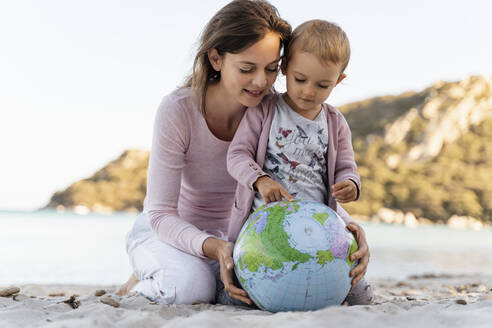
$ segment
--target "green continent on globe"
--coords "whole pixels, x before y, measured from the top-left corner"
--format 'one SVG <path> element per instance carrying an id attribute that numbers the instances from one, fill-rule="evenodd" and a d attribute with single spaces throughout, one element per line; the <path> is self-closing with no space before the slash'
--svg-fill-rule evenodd
<path id="1" fill-rule="evenodd" d="M 326 220 L 329 216 L 329 214 L 327 213 L 315 213 L 313 216 L 313 218 L 321 224 L 323 227 Z"/>
<path id="2" fill-rule="evenodd" d="M 239 264 L 240 270 L 244 270 L 244 264 L 241 258 L 239 258 Z"/>
<path id="3" fill-rule="evenodd" d="M 257 272 L 259 267 L 261 264 L 274 270 L 281 268 L 283 266 L 282 262 L 277 260 L 276 258 L 269 255 L 267 251 L 260 235 L 258 235 L 254 229 L 250 229 L 250 231 L 246 235 L 243 246 L 244 252 L 242 257 L 244 265 L 252 272 Z"/>
<path id="4" fill-rule="evenodd" d="M 357 251 L 358 250 L 358 246 L 356 240 L 354 239 L 352 239 L 352 243 L 350 245 L 349 249 L 347 253 L 347 262 L 350 268 L 351 267 L 352 267 L 354 263 L 355 262 L 350 260 L 350 255 Z"/>
<path id="5" fill-rule="evenodd" d="M 243 257 L 243 261 L 247 268 L 252 272 L 257 272 L 260 265 L 262 264 L 266 267 L 275 270 L 282 268 L 284 262 L 304 263 L 310 260 L 313 256 L 301 252 L 291 247 L 289 243 L 289 235 L 284 231 L 283 223 L 287 214 L 291 213 L 286 206 L 280 206 L 276 205 L 267 209 L 266 212 L 268 213 L 266 225 L 259 235 L 249 224 L 243 245 L 244 249 Z M 299 206 L 293 203 L 294 212 L 298 211 Z"/>
<path id="6" fill-rule="evenodd" d="M 331 262 L 334 258 L 330 250 L 319 250 L 317 253 L 318 260 L 317 263 L 321 265 L 323 265 L 327 263 L 327 262 Z"/>

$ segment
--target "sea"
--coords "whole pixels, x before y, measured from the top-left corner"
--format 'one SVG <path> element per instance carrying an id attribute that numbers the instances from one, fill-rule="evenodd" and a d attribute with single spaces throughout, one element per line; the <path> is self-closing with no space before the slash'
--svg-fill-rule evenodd
<path id="1" fill-rule="evenodd" d="M 73 284 L 96 285 L 117 285 L 123 283 L 132 274 L 125 246 L 125 237 L 135 221 L 137 214 L 116 213 L 107 215 L 91 213 L 82 215 L 71 212 L 59 212 L 50 210 L 30 211 L 0 211 L 0 286 L 16 284 Z M 478 231 L 472 230 L 453 230 L 444 225 L 423 226 L 412 228 L 394 225 L 363 223 L 371 253 L 366 279 L 391 278 L 401 280 L 411 276 L 448 274 L 453 275 L 492 275 L 492 229 L 486 228 Z"/>

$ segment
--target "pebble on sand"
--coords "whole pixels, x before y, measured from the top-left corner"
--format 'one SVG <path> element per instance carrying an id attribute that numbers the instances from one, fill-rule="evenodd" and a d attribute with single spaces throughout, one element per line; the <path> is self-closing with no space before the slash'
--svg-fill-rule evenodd
<path id="1" fill-rule="evenodd" d="M 0 297 L 7 297 L 11 296 L 20 292 L 20 288 L 16 287 L 8 287 L 6 288 L 1 288 L 0 291 Z"/>
<path id="2" fill-rule="evenodd" d="M 71 297 L 67 300 L 63 301 L 63 303 L 65 303 L 69 305 L 74 309 L 77 309 L 80 305 L 80 301 L 75 298 L 79 295 L 73 294 L 75 295 L 69 296 Z"/>
<path id="3" fill-rule="evenodd" d="M 117 308 L 120 306 L 120 303 L 118 302 L 110 296 L 104 296 L 99 299 L 101 303 L 103 303 L 111 306 Z"/>
<path id="4" fill-rule="evenodd" d="M 104 290 L 96 290 L 94 294 L 96 296 L 98 296 L 96 297 L 102 296 L 106 294 L 106 291 Z"/>
<path id="5" fill-rule="evenodd" d="M 15 296 L 14 294 L 12 299 L 17 302 L 21 302 L 27 300 L 29 297 L 25 295 L 21 294 L 16 294 Z"/>

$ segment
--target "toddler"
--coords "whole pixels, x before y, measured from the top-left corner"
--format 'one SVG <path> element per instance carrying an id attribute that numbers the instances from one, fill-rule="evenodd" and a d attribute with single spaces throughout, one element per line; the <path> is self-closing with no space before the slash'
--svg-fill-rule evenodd
<path id="1" fill-rule="evenodd" d="M 228 235 L 230 241 L 235 241 L 240 229 L 250 213 L 265 203 L 295 198 L 318 201 L 326 204 L 339 214 L 354 234 L 359 245 L 364 244 L 367 254 L 358 251 L 352 255 L 357 260 L 366 256 L 363 272 L 358 272 L 351 283 L 353 287 L 347 298 L 348 304 L 369 304 L 372 298 L 372 291 L 363 278 L 369 257 L 363 231 L 338 204 L 357 200 L 360 194 L 361 184 L 353 154 L 350 129 L 344 117 L 336 108 L 324 103 L 332 91 L 346 76 L 344 72 L 350 58 L 350 46 L 345 33 L 337 25 L 321 20 L 314 20 L 303 23 L 295 29 L 281 65 L 282 73 L 286 76 L 287 93 L 270 95 L 257 107 L 247 109 L 228 151 L 227 163 L 228 171 L 238 182 L 234 207 L 231 212 L 231 218 Z"/>

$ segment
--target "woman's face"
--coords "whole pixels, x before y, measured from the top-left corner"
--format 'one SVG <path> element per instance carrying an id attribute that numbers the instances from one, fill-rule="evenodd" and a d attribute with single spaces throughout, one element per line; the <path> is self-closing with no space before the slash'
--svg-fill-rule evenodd
<path id="1" fill-rule="evenodd" d="M 229 53 L 217 57 L 217 53 L 215 50 L 210 53 L 209 57 L 214 68 L 220 72 L 221 78 L 219 83 L 222 89 L 231 97 L 244 106 L 251 107 L 257 106 L 270 89 L 276 79 L 279 67 L 280 55 L 280 38 L 278 34 L 269 31 L 265 37 L 243 51 L 237 54 Z"/>

